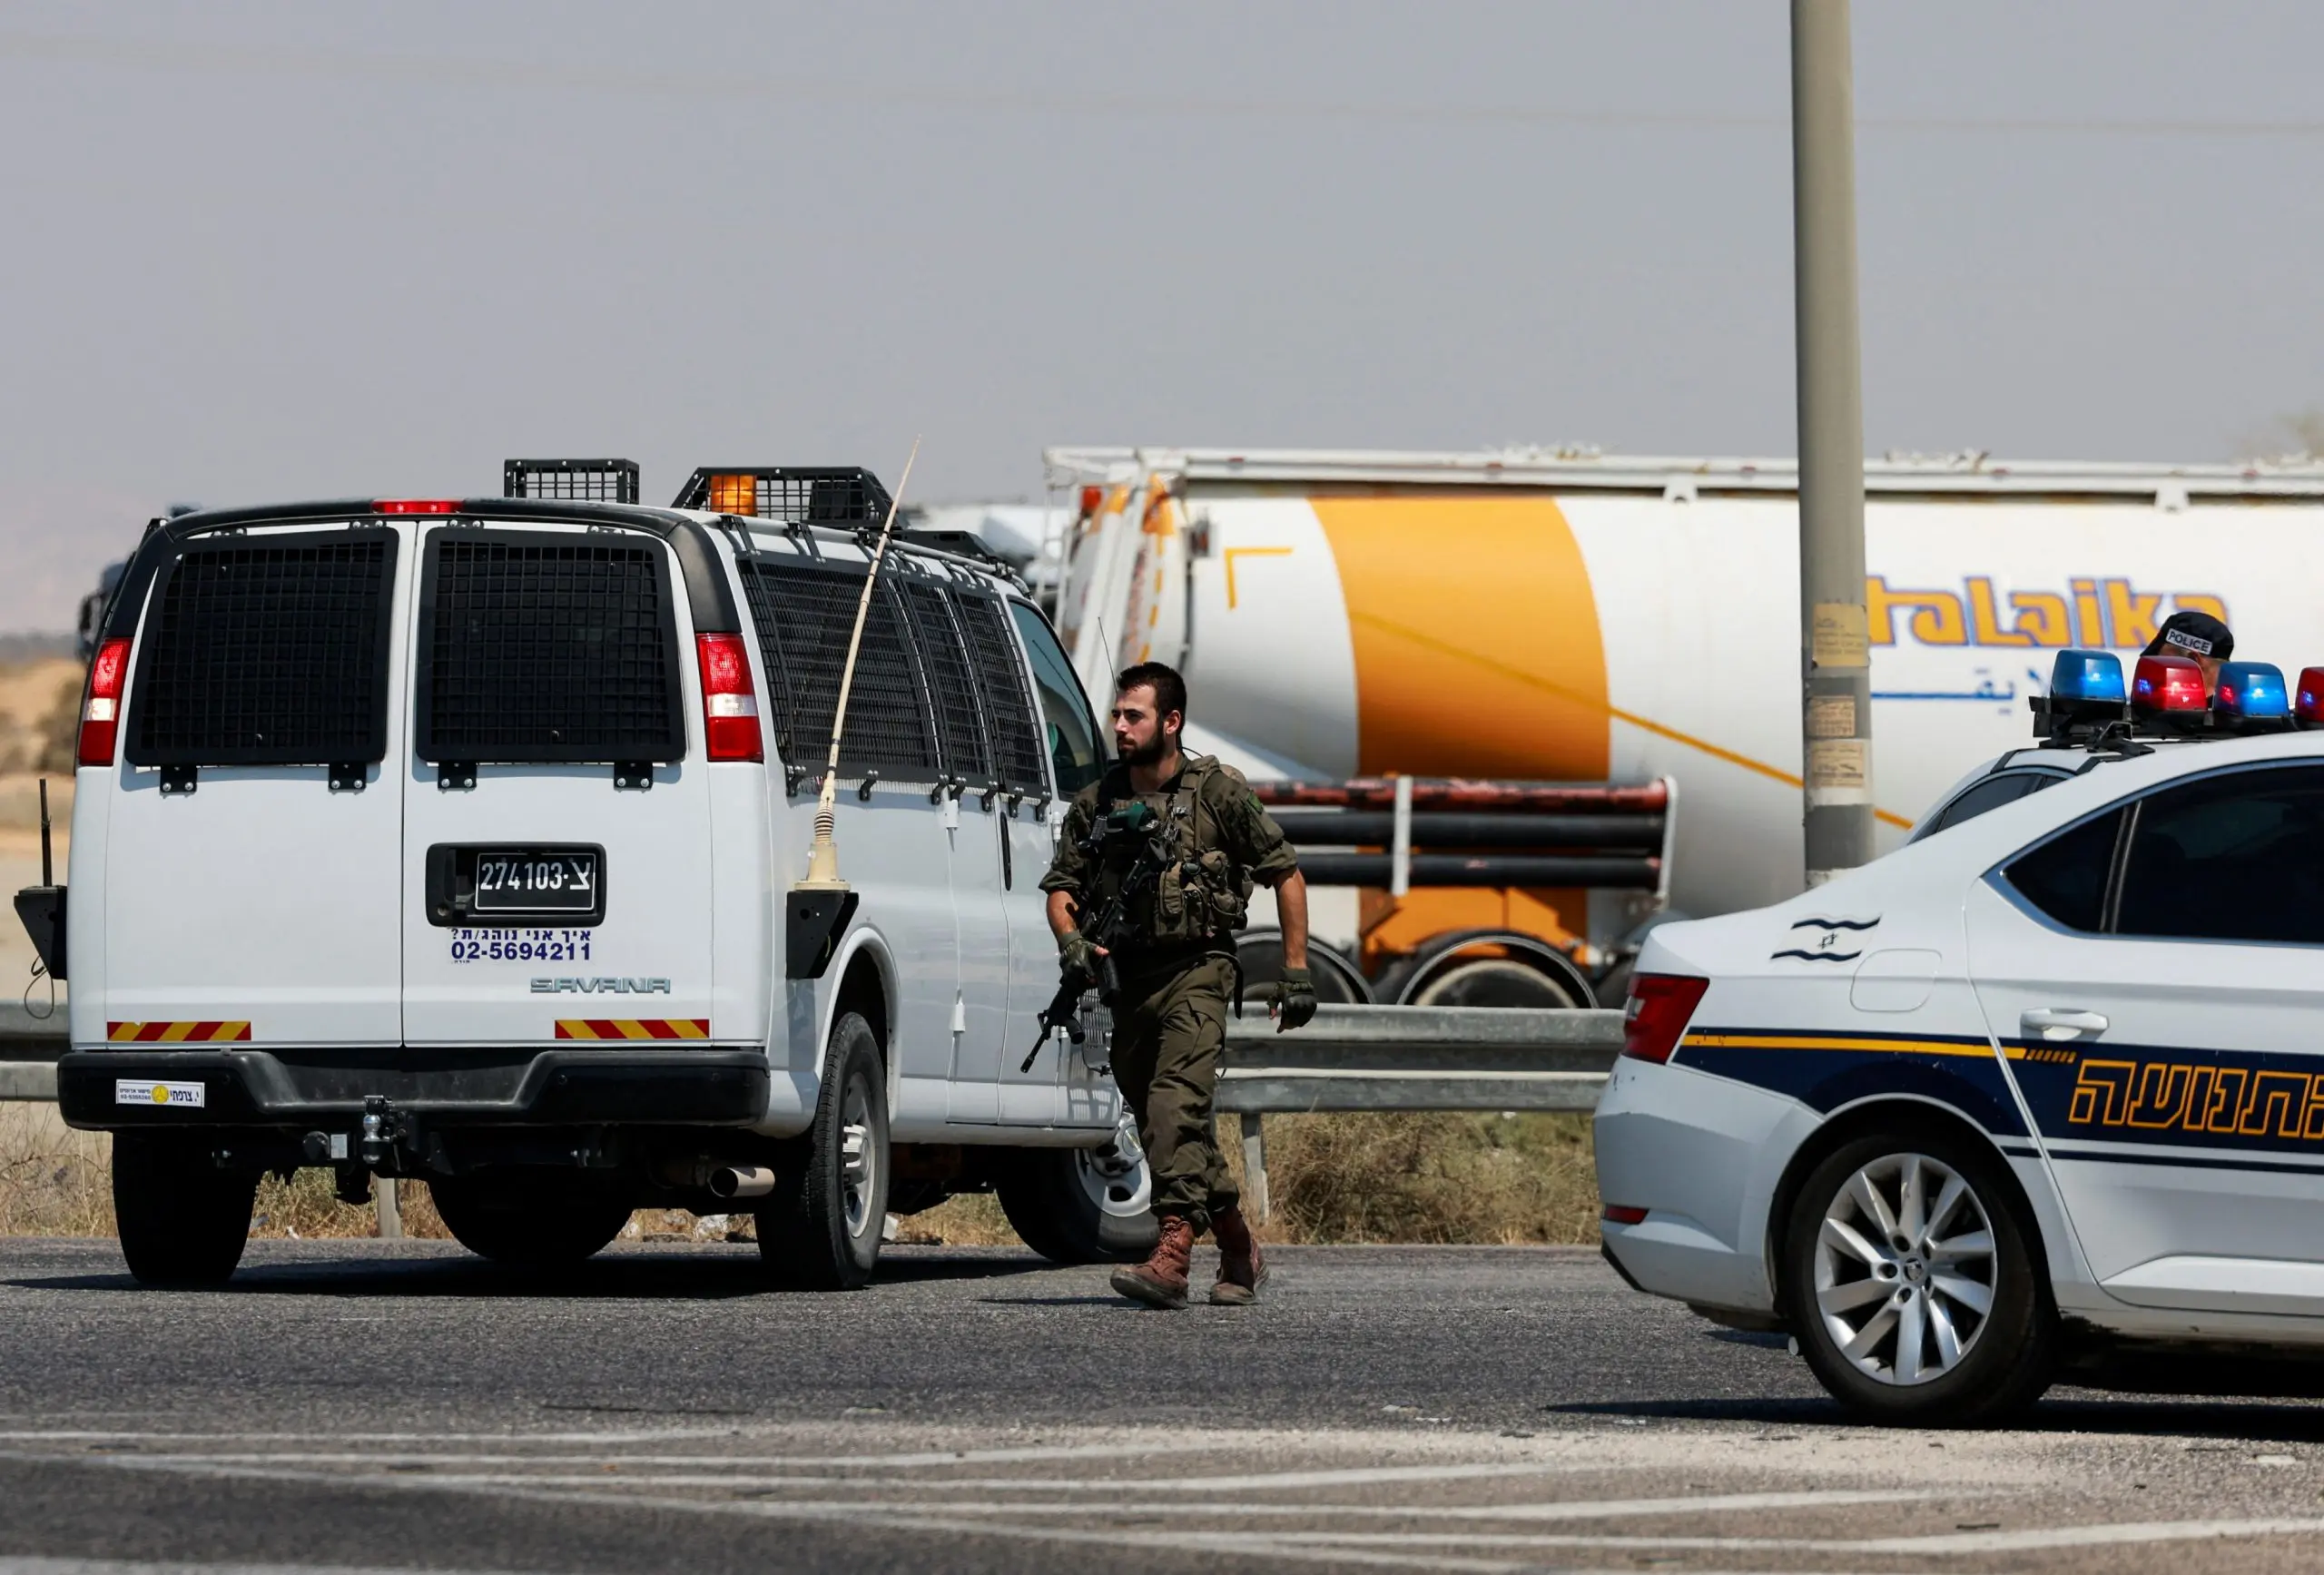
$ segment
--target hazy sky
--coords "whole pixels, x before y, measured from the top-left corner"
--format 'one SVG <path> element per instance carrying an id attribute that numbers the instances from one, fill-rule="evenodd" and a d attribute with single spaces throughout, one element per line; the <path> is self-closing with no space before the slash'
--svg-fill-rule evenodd
<path id="1" fill-rule="evenodd" d="M 1639 453 L 1791 452 L 1787 14 L 1781 4 L 1041 5 L 84 4 L 0 4 L 0 628 L 63 627 L 82 586 L 163 501 L 496 490 L 504 455 L 621 453 L 642 461 L 654 502 L 703 462 L 865 463 L 892 480 L 915 433 L 926 439 L 912 492 L 923 500 L 1035 496 L 1047 442 L 1452 447 L 1582 439 Z M 1862 4 L 1855 16 L 1868 447 L 2152 460 L 2230 458 L 2274 418 L 2324 401 L 2324 332 L 2313 279 L 2324 244 L 2324 125 L 2314 99 L 2324 8 L 2311 5 Z"/>

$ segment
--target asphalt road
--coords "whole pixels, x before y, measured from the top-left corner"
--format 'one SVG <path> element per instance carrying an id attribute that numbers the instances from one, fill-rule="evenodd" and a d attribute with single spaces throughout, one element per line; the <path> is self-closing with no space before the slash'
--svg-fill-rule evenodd
<path id="1" fill-rule="evenodd" d="M 438 1243 L 257 1243 L 229 1292 L 165 1294 L 134 1290 L 109 1242 L 0 1241 L 0 1575 L 149 1575 L 158 1568 L 654 1571 L 1511 1569 L 1872 1570 L 2309 1570 L 2324 1544 L 2324 1410 L 2307 1370 L 2162 1367 L 2127 1375 L 2152 1385 L 2246 1390 L 2214 1398 L 2058 1390 L 2024 1430 L 1936 1435 L 1847 1426 L 1777 1339 L 1733 1334 L 1629 1292 L 1589 1253 L 1556 1249 L 1286 1249 L 1257 1308 L 1148 1314 L 1112 1299 L 1098 1270 L 1051 1270 L 1018 1253 L 901 1248 L 871 1291 L 827 1297 L 763 1292 L 751 1247 L 618 1247 L 556 1285 L 517 1280 Z"/>

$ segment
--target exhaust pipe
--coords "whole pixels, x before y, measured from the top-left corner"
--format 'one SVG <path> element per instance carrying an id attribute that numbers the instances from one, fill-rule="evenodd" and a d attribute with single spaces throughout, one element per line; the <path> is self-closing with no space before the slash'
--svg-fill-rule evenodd
<path id="1" fill-rule="evenodd" d="M 707 1185 L 711 1194 L 722 1199 L 737 1199 L 764 1196 L 772 1193 L 775 1183 L 775 1174 L 772 1169 L 762 1166 L 721 1166 L 710 1169 Z"/>

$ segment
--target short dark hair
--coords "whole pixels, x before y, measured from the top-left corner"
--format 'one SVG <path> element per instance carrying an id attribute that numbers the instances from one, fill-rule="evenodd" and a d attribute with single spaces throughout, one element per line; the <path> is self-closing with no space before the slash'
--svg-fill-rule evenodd
<path id="1" fill-rule="evenodd" d="M 1122 670 L 1116 678 L 1116 691 L 1118 694 L 1140 686 L 1150 686 L 1155 692 L 1158 715 L 1177 712 L 1184 719 L 1187 707 L 1187 692 L 1183 677 L 1176 669 L 1159 662 L 1140 662 Z"/>

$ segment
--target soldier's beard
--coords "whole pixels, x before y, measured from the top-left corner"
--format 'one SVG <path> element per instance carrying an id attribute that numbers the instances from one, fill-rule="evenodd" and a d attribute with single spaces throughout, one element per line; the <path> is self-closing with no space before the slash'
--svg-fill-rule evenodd
<path id="1" fill-rule="evenodd" d="M 1118 746 L 1120 760 L 1126 766 L 1150 766 L 1158 764 L 1165 759 L 1173 743 L 1168 734 L 1158 730 L 1149 742 L 1142 746 Z"/>

